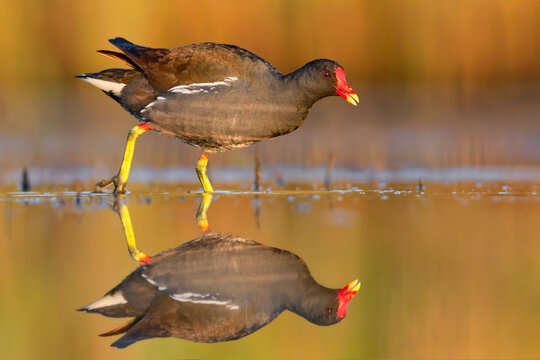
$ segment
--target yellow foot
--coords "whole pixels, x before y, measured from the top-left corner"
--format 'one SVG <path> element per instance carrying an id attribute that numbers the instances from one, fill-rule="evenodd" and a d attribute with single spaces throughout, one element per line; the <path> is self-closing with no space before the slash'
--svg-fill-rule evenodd
<path id="1" fill-rule="evenodd" d="M 118 181 L 115 187 L 114 194 L 125 194 L 127 191 L 126 186 L 127 182 L 125 181 L 120 181 L 122 180 Z"/>
<path id="2" fill-rule="evenodd" d="M 105 188 L 111 184 L 114 184 L 115 188 L 117 187 L 117 175 L 114 176 L 108 179 L 104 179 L 100 181 L 95 185 L 94 192 L 99 193 L 104 193 Z"/>
<path id="3" fill-rule="evenodd" d="M 106 193 L 105 188 L 112 184 L 114 185 L 114 189 L 112 193 L 115 194 L 125 194 L 127 191 L 126 186 L 127 182 L 119 180 L 118 179 L 118 175 L 116 175 L 108 179 L 106 179 L 102 180 L 95 185 L 94 192 L 97 193 Z"/>

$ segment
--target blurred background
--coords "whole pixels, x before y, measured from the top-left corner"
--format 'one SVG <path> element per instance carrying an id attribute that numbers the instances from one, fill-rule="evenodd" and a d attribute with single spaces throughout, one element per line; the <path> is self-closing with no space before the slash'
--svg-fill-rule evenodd
<path id="1" fill-rule="evenodd" d="M 0 345 L 6 358 L 103 359 L 176 358 L 539 358 L 540 242 L 540 1 L 536 0 L 264 1 L 109 1 L 25 0 L 0 2 L 0 44 L 0 178 Z M 289 313 L 241 341 L 210 345 L 171 339 L 148 340 L 122 351 L 109 348 L 112 338 L 98 338 L 98 333 L 122 322 L 74 311 L 107 292 L 137 266 L 128 256 L 119 219 L 110 209 L 113 197 L 85 194 L 98 179 L 115 174 L 122 159 L 126 136 L 136 120 L 100 91 L 73 76 L 122 65 L 95 53 L 99 49 L 115 49 L 106 40 L 118 36 L 149 47 L 171 47 L 205 41 L 235 44 L 256 53 L 285 74 L 316 58 L 329 58 L 341 63 L 361 102 L 356 108 L 336 96 L 315 104 L 305 124 L 295 132 L 245 149 L 212 156 L 208 169 L 215 189 L 249 190 L 252 186 L 254 157 L 258 151 L 265 194 L 219 194 L 209 212 L 210 227 L 294 252 L 305 260 L 318 282 L 335 288 L 359 277 L 363 287 L 350 304 L 347 319 L 334 327 L 318 327 Z M 200 151 L 165 136 L 147 134 L 137 141 L 127 200 L 140 248 L 151 255 L 201 235 L 194 219 L 200 197 L 185 192 L 200 187 L 193 169 Z M 33 193 L 17 192 L 24 167 L 28 172 Z"/>
<path id="2" fill-rule="evenodd" d="M 0 45 L 3 51 L 0 72 L 0 152 L 11 154 L 0 159 L 5 182 L 13 181 L 7 170 L 19 171 L 22 166 L 62 169 L 81 166 L 113 173 L 121 160 L 126 135 L 135 120 L 117 104 L 95 88 L 72 76 L 122 65 L 95 53 L 99 49 L 114 49 L 107 39 L 120 35 L 138 44 L 153 47 L 174 47 L 195 42 L 210 41 L 235 44 L 251 51 L 266 59 L 284 73 L 292 71 L 314 58 L 332 58 L 345 68 L 348 81 L 360 96 L 360 105 L 355 108 L 335 97 L 325 99 L 315 105 L 306 123 L 294 133 L 259 144 L 263 168 L 278 164 L 298 166 L 322 166 L 331 157 L 337 168 L 382 170 L 410 166 L 435 168 L 463 166 L 536 166 L 540 155 L 540 54 L 538 40 L 540 33 L 540 2 L 507 0 L 465 1 L 238 1 L 84 2 L 54 1 L 3 1 Z M 175 140 L 154 134 L 140 138 L 132 166 L 159 168 L 176 166 L 193 168 L 199 152 Z M 252 167 L 252 147 L 212 157 L 210 168 Z"/>

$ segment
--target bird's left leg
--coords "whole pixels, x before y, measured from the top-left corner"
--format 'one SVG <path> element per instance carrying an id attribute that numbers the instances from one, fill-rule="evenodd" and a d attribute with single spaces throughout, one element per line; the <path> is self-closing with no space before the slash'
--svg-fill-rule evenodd
<path id="1" fill-rule="evenodd" d="M 134 151 L 135 143 L 138 137 L 149 130 L 149 126 L 146 122 L 135 126 L 131 129 L 126 143 L 126 147 L 123 160 L 118 174 L 116 180 L 116 184 L 115 193 L 124 193 L 128 178 L 132 161 Z"/>
<path id="2" fill-rule="evenodd" d="M 150 130 L 148 123 L 142 123 L 131 128 L 127 139 L 125 151 L 122 163 L 118 174 L 109 179 L 100 181 L 96 186 L 96 191 L 99 192 L 105 187 L 112 183 L 113 183 L 115 187 L 114 194 L 120 194 L 124 193 L 128 178 L 132 161 L 136 139 L 142 134 Z"/>

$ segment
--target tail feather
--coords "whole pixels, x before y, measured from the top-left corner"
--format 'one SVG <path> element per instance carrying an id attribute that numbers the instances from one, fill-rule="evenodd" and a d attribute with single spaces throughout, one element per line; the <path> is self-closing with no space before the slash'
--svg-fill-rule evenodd
<path id="1" fill-rule="evenodd" d="M 126 348 L 128 346 L 138 341 L 143 340 L 148 338 L 135 338 L 130 336 L 124 335 L 119 339 L 111 344 L 110 346 L 113 347 L 120 349 Z"/>
<path id="2" fill-rule="evenodd" d="M 163 324 L 156 325 L 149 320 L 148 317 L 143 317 L 142 319 L 140 318 L 134 323 L 132 325 L 124 335 L 113 343 L 110 345 L 113 347 L 120 348 L 124 348 L 134 343 L 142 340 L 149 339 L 157 337 L 168 337 L 172 335 L 166 328 Z"/>
<path id="3" fill-rule="evenodd" d="M 146 69 L 148 63 L 152 63 L 156 61 L 160 58 L 170 53 L 170 50 L 166 49 L 145 47 L 134 44 L 125 39 L 120 37 L 118 37 L 109 40 L 112 44 L 122 51 L 138 68 L 142 69 Z"/>
<path id="4" fill-rule="evenodd" d="M 128 57 L 125 54 L 113 51 L 105 50 L 98 50 L 97 52 L 102 55 L 109 58 L 119 61 L 134 68 L 139 69 L 139 67 Z"/>
<path id="5" fill-rule="evenodd" d="M 137 45 L 121 37 L 115 37 L 117 38 L 109 39 L 109 42 L 125 53 L 132 52 L 148 50 L 153 50 L 153 48 Z"/>
<path id="6" fill-rule="evenodd" d="M 137 322 L 141 320 L 143 316 L 141 315 L 130 320 L 126 323 L 114 328 L 108 330 L 104 332 L 99 334 L 99 336 L 104 337 L 112 336 L 124 333 L 126 332 L 134 326 Z"/>

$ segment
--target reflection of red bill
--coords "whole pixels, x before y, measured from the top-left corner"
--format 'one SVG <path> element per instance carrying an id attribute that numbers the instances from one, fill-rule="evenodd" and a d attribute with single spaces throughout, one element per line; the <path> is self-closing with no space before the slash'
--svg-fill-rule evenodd
<path id="1" fill-rule="evenodd" d="M 336 93 L 342 97 L 351 104 L 356 106 L 359 102 L 359 98 L 351 87 L 347 84 L 344 71 L 342 67 L 335 69 L 335 73 L 337 81 L 336 89 Z"/>
<path id="2" fill-rule="evenodd" d="M 345 318 L 347 311 L 347 306 L 349 302 L 358 291 L 361 285 L 361 284 L 358 280 L 354 280 L 338 292 L 339 303 L 338 307 L 337 314 L 340 318 Z"/>

